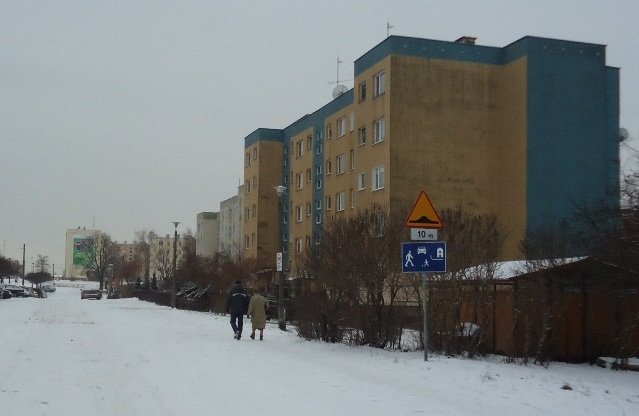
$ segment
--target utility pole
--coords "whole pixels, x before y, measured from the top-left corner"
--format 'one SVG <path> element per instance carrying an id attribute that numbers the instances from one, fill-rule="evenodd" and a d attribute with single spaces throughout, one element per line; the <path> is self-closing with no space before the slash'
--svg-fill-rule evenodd
<path id="1" fill-rule="evenodd" d="M 22 272 L 22 286 L 24 286 L 25 272 L 25 258 L 26 244 L 23 244 L 23 255 Z"/>
<path id="2" fill-rule="evenodd" d="M 424 355 L 424 361 L 428 361 L 428 300 L 427 277 L 427 273 L 422 273 L 421 277 L 422 283 L 422 295 L 423 317 L 423 333 Z"/>
<path id="3" fill-rule="evenodd" d="M 177 254 L 177 240 L 178 236 L 177 231 L 177 227 L 179 224 L 179 222 L 173 222 L 175 227 L 173 247 L 173 272 L 172 279 L 171 302 L 171 307 L 175 309 L 176 307 L 176 277 Z"/>

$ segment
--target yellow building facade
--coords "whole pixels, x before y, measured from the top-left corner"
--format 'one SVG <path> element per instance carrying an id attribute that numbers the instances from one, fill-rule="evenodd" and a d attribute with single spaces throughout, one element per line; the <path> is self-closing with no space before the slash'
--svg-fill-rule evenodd
<path id="1" fill-rule="evenodd" d="M 528 37 L 500 49 L 461 42 L 449 42 L 391 36 L 355 61 L 353 87 L 323 107 L 283 129 L 258 129 L 245 138 L 245 189 L 245 218 L 244 227 L 245 255 L 267 269 L 275 267 L 275 252 L 284 252 L 284 268 L 295 274 L 295 259 L 306 247 L 319 241 L 323 224 L 336 216 L 351 215 L 373 204 L 387 207 L 392 215 L 404 216 L 421 191 L 426 191 L 439 210 L 461 206 L 476 214 L 495 214 L 506 239 L 501 259 L 521 259 L 520 244 L 528 232 L 569 219 L 576 202 L 584 204 L 601 199 L 614 206 L 619 170 L 616 139 L 618 128 L 618 69 L 605 67 L 605 46 Z M 286 186 L 286 192 L 279 201 L 275 186 Z"/>

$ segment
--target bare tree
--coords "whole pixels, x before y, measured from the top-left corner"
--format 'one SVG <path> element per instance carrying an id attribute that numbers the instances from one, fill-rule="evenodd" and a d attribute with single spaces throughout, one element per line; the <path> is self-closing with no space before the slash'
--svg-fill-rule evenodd
<path id="1" fill-rule="evenodd" d="M 150 271 L 150 246 L 149 242 L 151 238 L 155 234 L 153 231 L 139 230 L 135 232 L 136 237 L 135 241 L 140 247 L 138 253 L 140 253 L 141 257 L 142 264 L 144 265 L 144 278 L 148 279 Z"/>
<path id="2" fill-rule="evenodd" d="M 85 267 L 90 272 L 100 281 L 100 290 L 104 289 L 104 281 L 111 268 L 115 259 L 115 247 L 109 235 L 105 233 L 100 233 L 90 239 L 92 246 L 90 251 L 89 258 Z"/>
<path id="3" fill-rule="evenodd" d="M 35 270 L 39 272 L 48 272 L 49 261 L 48 260 L 48 256 L 43 256 L 45 255 L 38 254 L 35 263 Z"/>

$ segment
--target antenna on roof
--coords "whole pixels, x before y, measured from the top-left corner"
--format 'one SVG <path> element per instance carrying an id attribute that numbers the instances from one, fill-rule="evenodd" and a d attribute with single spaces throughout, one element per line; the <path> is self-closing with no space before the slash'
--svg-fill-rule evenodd
<path id="1" fill-rule="evenodd" d="M 340 80 L 339 72 L 340 64 L 344 62 L 343 61 L 341 61 L 338 55 L 336 62 L 337 71 L 336 76 L 336 80 L 335 82 L 331 82 L 328 84 L 336 84 L 335 88 L 334 88 L 332 93 L 333 99 L 335 99 L 343 94 L 348 90 L 347 86 L 340 84 L 345 80 Z"/>
<path id="2" fill-rule="evenodd" d="M 387 31 L 387 37 L 391 36 L 390 35 L 390 29 L 394 28 L 394 26 L 390 24 L 391 23 L 387 21 L 386 27 Z"/>

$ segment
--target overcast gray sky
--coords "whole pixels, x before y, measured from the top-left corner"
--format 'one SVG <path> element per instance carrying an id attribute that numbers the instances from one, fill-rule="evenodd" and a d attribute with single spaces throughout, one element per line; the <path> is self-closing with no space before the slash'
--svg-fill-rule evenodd
<path id="1" fill-rule="evenodd" d="M 532 35 L 607 45 L 607 65 L 621 68 L 621 124 L 635 138 L 639 131 L 639 43 L 637 39 L 638 0 L 595 0 L 363 1 L 134 1 L 37 1 L 0 0 L 0 251 L 9 257 L 22 259 L 22 243 L 26 244 L 27 272 L 37 254 L 47 255 L 60 274 L 64 266 L 65 229 L 94 225 L 119 241 L 133 241 L 135 230 L 153 230 L 160 234 L 173 232 L 172 221 L 182 221 L 179 230 L 194 229 L 197 212 L 219 210 L 219 202 L 233 196 L 242 180 L 243 138 L 258 127 L 281 128 L 330 102 L 338 55 L 341 60 L 340 77 L 352 88 L 353 61 L 387 37 L 387 21 L 392 25 L 391 34 L 452 41 L 463 35 L 476 36 L 480 45 L 503 47 L 526 35 Z"/>

